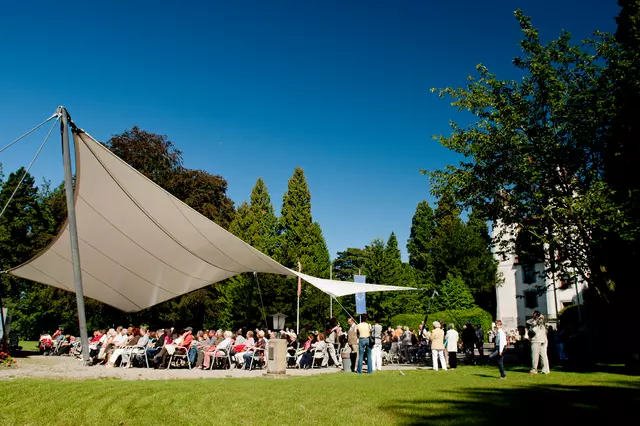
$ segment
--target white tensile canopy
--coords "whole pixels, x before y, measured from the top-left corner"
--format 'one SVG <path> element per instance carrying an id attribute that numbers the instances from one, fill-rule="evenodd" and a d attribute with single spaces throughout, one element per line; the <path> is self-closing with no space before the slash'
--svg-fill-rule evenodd
<path id="1" fill-rule="evenodd" d="M 135 312 L 244 272 L 274 273 L 289 276 L 298 276 L 333 297 L 371 291 L 415 290 L 413 288 L 348 282 L 316 278 L 287 268 L 249 245 L 188 206 L 145 177 L 83 131 L 74 128 L 77 171 L 76 175 L 75 202 L 84 295 L 128 312 Z M 75 290 L 69 230 L 67 224 L 48 248 L 29 261 L 9 271 L 12 275 L 71 291 Z"/>

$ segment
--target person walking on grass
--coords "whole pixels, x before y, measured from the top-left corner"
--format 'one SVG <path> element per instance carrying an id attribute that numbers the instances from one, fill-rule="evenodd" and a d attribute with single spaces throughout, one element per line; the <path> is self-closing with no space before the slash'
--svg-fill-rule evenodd
<path id="1" fill-rule="evenodd" d="M 357 332 L 359 339 L 359 348 L 358 357 L 357 374 L 362 374 L 363 357 L 366 352 L 367 362 L 367 374 L 373 374 L 371 348 L 370 343 L 371 329 L 371 325 L 367 321 L 367 314 L 363 314 L 361 321 L 357 326 Z"/>
<path id="2" fill-rule="evenodd" d="M 433 370 L 438 372 L 438 359 L 440 360 L 443 370 L 446 371 L 447 367 L 446 361 L 444 357 L 444 332 L 441 328 L 441 324 L 437 321 L 434 321 L 433 324 L 434 329 L 431 334 L 431 342 L 433 365 Z"/>
<path id="3" fill-rule="evenodd" d="M 495 323 L 497 330 L 495 336 L 495 348 L 494 352 L 489 355 L 490 360 L 497 357 L 496 361 L 498 365 L 501 379 L 506 379 L 503 360 L 504 358 L 504 351 L 507 345 L 507 341 L 505 332 L 502 328 L 502 321 L 497 319 Z"/>
<path id="4" fill-rule="evenodd" d="M 531 345 L 532 367 L 529 374 L 537 374 L 538 363 L 541 359 L 542 374 L 550 374 L 547 352 L 548 341 L 547 336 L 547 330 L 544 321 L 544 317 L 537 309 L 533 314 L 533 318 L 532 318 L 526 322 L 529 328 L 529 336 L 531 340 Z"/>

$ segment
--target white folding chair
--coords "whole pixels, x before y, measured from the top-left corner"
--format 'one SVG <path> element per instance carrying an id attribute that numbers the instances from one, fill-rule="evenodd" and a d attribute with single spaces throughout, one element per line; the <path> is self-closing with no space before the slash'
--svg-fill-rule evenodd
<path id="1" fill-rule="evenodd" d="M 211 361 L 210 369 L 212 369 L 217 360 L 221 360 L 223 368 L 225 365 L 224 361 L 226 361 L 226 365 L 230 370 L 232 363 L 230 353 L 232 348 L 224 348 L 222 349 L 216 349 L 214 353 L 213 358 Z"/>
<path id="2" fill-rule="evenodd" d="M 248 369 L 252 370 L 253 368 L 254 361 L 261 366 L 260 367 L 261 369 L 266 362 L 267 347 L 264 348 L 256 348 L 253 353 L 251 357 L 250 368 Z M 263 354 L 262 358 L 259 356 L 262 351 L 262 355 Z"/>
<path id="3" fill-rule="evenodd" d="M 313 369 L 317 361 L 321 364 L 325 359 L 326 354 L 325 356 L 324 350 L 316 348 L 314 350 L 312 364 L 311 368 Z"/>

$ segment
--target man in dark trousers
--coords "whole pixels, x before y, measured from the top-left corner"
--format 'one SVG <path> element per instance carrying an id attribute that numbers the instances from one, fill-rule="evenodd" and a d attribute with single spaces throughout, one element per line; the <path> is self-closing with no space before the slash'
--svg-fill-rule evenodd
<path id="1" fill-rule="evenodd" d="M 463 326 L 462 338 L 465 354 L 465 362 L 470 365 L 475 365 L 474 349 L 476 342 L 477 338 L 476 333 L 471 323 L 469 322 Z"/>
<path id="2" fill-rule="evenodd" d="M 484 351 L 483 347 L 484 343 L 484 333 L 480 324 L 478 324 L 475 331 L 476 337 L 476 346 L 477 350 L 478 350 L 480 363 L 484 363 Z"/>

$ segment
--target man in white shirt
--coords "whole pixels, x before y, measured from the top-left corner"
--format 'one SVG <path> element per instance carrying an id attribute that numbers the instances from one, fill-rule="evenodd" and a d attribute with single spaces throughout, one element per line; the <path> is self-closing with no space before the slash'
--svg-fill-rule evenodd
<path id="1" fill-rule="evenodd" d="M 449 361 L 449 368 L 454 370 L 457 366 L 457 355 L 459 335 L 455 329 L 453 324 L 449 324 L 449 329 L 446 334 L 445 339 L 445 348 L 448 353 Z"/>
<path id="2" fill-rule="evenodd" d="M 127 341 L 127 329 L 123 328 L 115 337 L 113 341 L 114 345 L 117 347 L 123 346 L 123 343 Z"/>
<path id="3" fill-rule="evenodd" d="M 496 323 L 497 330 L 495 338 L 495 351 L 488 357 L 491 359 L 497 356 L 497 361 L 501 377 L 501 379 L 506 379 L 506 376 L 503 363 L 504 353 L 507 344 L 506 335 L 502 327 L 502 320 L 496 320 L 495 325 Z"/>
<path id="4" fill-rule="evenodd" d="M 529 335 L 531 343 L 532 367 L 529 374 L 537 374 L 538 364 L 539 360 L 541 360 L 543 374 L 549 374 L 549 364 L 547 354 L 547 348 L 548 344 L 547 337 L 547 329 L 544 322 L 544 317 L 537 309 L 533 314 L 533 318 L 527 320 L 527 325 L 529 329 Z"/>

